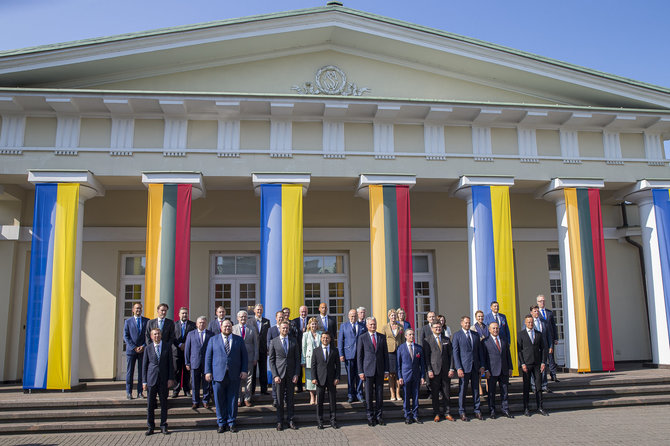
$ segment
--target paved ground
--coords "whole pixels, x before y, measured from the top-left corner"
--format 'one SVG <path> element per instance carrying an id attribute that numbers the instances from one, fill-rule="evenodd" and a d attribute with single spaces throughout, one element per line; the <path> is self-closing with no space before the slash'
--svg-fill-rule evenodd
<path id="1" fill-rule="evenodd" d="M 391 422 L 388 426 L 371 428 L 364 424 L 348 424 L 337 430 L 327 428 L 321 432 L 315 427 L 302 427 L 297 431 L 278 432 L 270 428 L 245 429 L 236 434 L 227 433 L 218 435 L 214 430 L 202 430 L 174 431 L 169 437 L 158 434 L 148 438 L 141 432 L 121 433 L 117 432 L 22 435 L 0 436 L 0 445 L 101 445 L 166 444 L 195 445 L 199 446 L 232 443 L 238 446 L 314 444 L 321 446 L 349 444 L 360 446 L 372 445 L 485 444 L 558 444 L 564 445 L 637 444 L 649 445 L 666 444 L 670 435 L 670 405 L 658 406 L 643 406 L 555 412 L 548 417 L 534 415 L 530 418 L 519 416 L 512 420 L 503 419 L 463 422 L 426 422 L 422 425 L 406 425 L 400 422 Z"/>

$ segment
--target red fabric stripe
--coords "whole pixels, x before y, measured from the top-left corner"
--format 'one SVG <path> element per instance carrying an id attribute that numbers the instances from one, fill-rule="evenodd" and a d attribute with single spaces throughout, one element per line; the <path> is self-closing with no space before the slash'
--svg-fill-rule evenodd
<path id="1" fill-rule="evenodd" d="M 397 217 L 398 225 L 398 241 L 399 275 L 400 299 L 401 307 L 406 311 L 406 319 L 413 327 L 415 315 L 413 285 L 412 255 L 411 238 L 410 203 L 408 186 L 398 185 L 396 189 Z"/>
<path id="2" fill-rule="evenodd" d="M 591 227 L 595 276 L 596 282 L 598 312 L 599 318 L 599 328 L 603 371 L 614 371 L 613 345 L 609 293 L 602 221 L 599 189 L 588 189 L 589 201 L 589 206 L 591 217 Z"/>
<path id="3" fill-rule="evenodd" d="M 174 300 L 175 314 L 177 315 L 180 307 L 189 307 L 189 289 L 190 267 L 191 214 L 191 200 L 192 186 L 189 184 L 178 184 L 177 204 L 176 227 L 175 254 L 175 271 Z M 174 318 L 178 321 L 178 315 Z"/>

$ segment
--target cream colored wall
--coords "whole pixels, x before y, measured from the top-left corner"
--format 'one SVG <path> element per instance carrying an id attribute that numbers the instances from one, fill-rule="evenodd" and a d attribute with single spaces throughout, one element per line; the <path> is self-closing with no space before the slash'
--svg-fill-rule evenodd
<path id="1" fill-rule="evenodd" d="M 421 153 L 425 153 L 424 140 L 424 130 L 422 125 L 406 125 L 396 124 L 394 127 L 394 148 L 395 152 Z"/>
<path id="2" fill-rule="evenodd" d="M 370 123 L 350 123 L 344 122 L 344 131 L 345 151 L 372 151 L 373 145 L 373 125 Z"/>
<path id="3" fill-rule="evenodd" d="M 187 130 L 187 148 L 217 148 L 218 130 L 218 122 L 209 120 L 189 120 Z"/>
<path id="4" fill-rule="evenodd" d="M 515 280 L 517 298 L 517 327 L 520 329 L 523 318 L 529 311 L 530 305 L 536 304 L 536 298 L 538 294 L 543 294 L 547 297 L 548 307 L 551 308 L 550 297 L 549 276 L 547 256 L 549 251 L 558 252 L 558 242 L 513 242 L 515 270 L 516 275 Z"/>
<path id="5" fill-rule="evenodd" d="M 443 227 L 456 228 L 467 228 L 467 218 L 466 201 L 457 198 L 451 197 L 445 192 L 428 192 L 414 193 L 410 192 L 410 205 L 411 223 L 413 228 L 439 228 Z"/>
<path id="6" fill-rule="evenodd" d="M 444 130 L 445 134 L 445 149 L 446 153 L 472 153 L 472 130 L 470 126 L 445 126 Z"/>
<path id="7" fill-rule="evenodd" d="M 602 158 L 604 155 L 603 136 L 601 132 L 592 132 L 580 131 L 578 134 L 579 152 L 581 157 L 597 157 Z"/>
<path id="8" fill-rule="evenodd" d="M 536 138 L 538 153 L 538 155 L 545 156 L 560 156 L 561 154 L 559 130 L 536 130 Z"/>
<path id="9" fill-rule="evenodd" d="M 97 118 L 82 118 L 80 124 L 80 128 L 79 147 L 104 148 L 109 148 L 111 139 L 111 128 L 112 124 L 111 119 Z"/>
<path id="10" fill-rule="evenodd" d="M 55 145 L 57 121 L 56 118 L 28 117 L 26 119 L 24 141 L 24 146 L 29 147 L 52 147 Z"/>
<path id="11" fill-rule="evenodd" d="M 240 121 L 240 145 L 241 149 L 259 149 L 268 150 L 270 146 L 270 121 Z"/>
<path id="12" fill-rule="evenodd" d="M 491 132 L 492 152 L 497 155 L 518 155 L 519 152 L 518 147 L 517 129 L 507 128 L 492 128 Z"/>
<path id="13" fill-rule="evenodd" d="M 543 200 L 538 200 L 531 194 L 510 193 L 510 211 L 512 222 L 512 228 L 556 228 L 556 209 L 553 203 Z"/>
<path id="14" fill-rule="evenodd" d="M 624 158 L 645 159 L 644 138 L 643 134 L 639 133 L 620 133 L 620 141 L 622 156 Z"/>
<path id="15" fill-rule="evenodd" d="M 25 343 L 25 327 L 28 293 L 28 281 L 30 258 L 29 253 L 30 243 L 22 242 L 4 242 L 0 243 L 0 263 L 2 279 L 2 283 L 8 285 L 0 287 L 0 300 L 5 299 L 5 293 L 9 293 L 8 303 L 2 303 L 3 313 L 7 315 L 4 324 L 6 331 L 4 353 L 0 358 L 4 359 L 0 369 L 3 381 L 16 381 L 22 379 L 23 369 L 23 359 Z"/>
<path id="16" fill-rule="evenodd" d="M 8 355 L 8 345 L 18 340 L 11 332 L 11 327 L 10 318 L 13 316 L 9 310 L 13 292 L 13 279 L 15 271 L 16 258 L 15 258 L 17 242 L 13 241 L 0 241 L 0 328 L 0 334 L 5 341 L 0 343 L 0 359 L 2 359 L 2 366 L 0 366 L 0 381 L 11 380 L 15 379 L 11 374 L 7 367 L 12 362 Z"/>
<path id="17" fill-rule="evenodd" d="M 322 150 L 323 146 L 323 127 L 321 122 L 294 122 L 292 125 L 292 144 L 294 150 Z"/>
<path id="18" fill-rule="evenodd" d="M 148 195 L 146 189 L 141 190 L 107 190 L 104 197 L 95 197 L 87 200 L 84 213 L 84 226 L 87 227 L 121 227 L 125 226 L 130 227 L 141 227 L 146 226 L 146 222 Z"/>
<path id="19" fill-rule="evenodd" d="M 164 131 L 165 125 L 164 120 L 156 119 L 136 119 L 134 125 L 134 132 L 133 147 L 142 148 L 160 148 L 164 146 Z"/>

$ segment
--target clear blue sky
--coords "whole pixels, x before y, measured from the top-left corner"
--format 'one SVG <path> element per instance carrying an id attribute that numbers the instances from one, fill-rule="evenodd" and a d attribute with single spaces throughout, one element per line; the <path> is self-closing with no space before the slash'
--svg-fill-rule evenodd
<path id="1" fill-rule="evenodd" d="M 385 0 L 344 0 L 344 6 L 447 31 L 526 51 L 610 73 L 670 88 L 670 0 Z M 327 0 L 239 0 L 0 0 L 0 51 L 52 43 L 224 19 L 325 5 Z"/>

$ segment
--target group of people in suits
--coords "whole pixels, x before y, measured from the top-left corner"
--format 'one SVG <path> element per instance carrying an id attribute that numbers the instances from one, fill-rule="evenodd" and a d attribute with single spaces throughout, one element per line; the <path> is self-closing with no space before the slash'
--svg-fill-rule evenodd
<path id="1" fill-rule="evenodd" d="M 200 315 L 195 322 L 188 320 L 188 310 L 181 307 L 177 323 L 167 318 L 168 305 L 160 304 L 157 308 L 157 318 L 149 320 L 143 316 L 141 304 L 134 304 L 132 316 L 125 321 L 124 332 L 127 357 L 126 394 L 132 399 L 133 377 L 136 363 L 138 372 L 138 397 L 147 396 L 147 435 L 153 434 L 156 397 L 160 399 L 162 432 L 167 435 L 167 413 L 169 388 L 177 397 L 180 390 L 191 396 L 193 409 L 203 406 L 208 409 L 213 399 L 216 408 L 217 432 L 238 432 L 236 423 L 238 406 L 250 406 L 258 382 L 261 394 L 268 394 L 267 365 L 272 375 L 273 404 L 276 408 L 278 431 L 286 428 L 297 429 L 294 418 L 294 393 L 302 391 L 303 373 L 311 404 L 316 406 L 317 427 L 324 429 L 324 405 L 327 392 L 331 427 L 338 428 L 336 413 L 336 387 L 339 382 L 341 364 L 347 371 L 347 402 L 364 402 L 369 426 L 385 425 L 383 414 L 383 383 L 388 378 L 392 399 L 400 399 L 402 393 L 405 424 L 422 423 L 418 414 L 420 388 L 425 384 L 430 393 L 434 421 L 455 420 L 450 411 L 450 379 L 459 379 L 458 414 L 461 420 L 468 421 L 465 405 L 466 393 L 472 392 L 475 418 L 483 419 L 480 403 L 480 379 L 487 384 L 489 417 L 505 416 L 511 418 L 508 401 L 508 387 L 513 368 L 510 346 L 511 338 L 508 323 L 497 302 L 492 302 L 490 313 L 477 312 L 474 327 L 469 316 L 460 317 L 461 328 L 452 334 L 443 317 L 431 311 L 427 314 L 428 323 L 415 332 L 404 318 L 403 309 L 388 311 L 388 323 L 378 333 L 376 318 L 366 316 L 366 308 L 351 309 L 338 331 L 335 318 L 327 314 L 327 304 L 321 304 L 318 315 L 308 318 L 308 307 L 300 306 L 298 318 L 290 319 L 290 310 L 285 308 L 275 314 L 275 326 L 263 316 L 263 305 L 255 305 L 252 317 L 245 311 L 238 312 L 235 326 L 227 317 L 225 307 L 217 307 L 215 319 L 208 325 L 206 317 Z M 557 337 L 555 320 L 552 312 L 545 307 L 545 298 L 541 294 L 524 319 L 524 327 L 517 334 L 518 365 L 523 375 L 524 414 L 529 416 L 529 395 L 532 387 L 535 393 L 538 412 L 547 415 L 542 405 L 542 392 L 547 390 L 547 372 L 557 382 L 553 350 Z"/>

